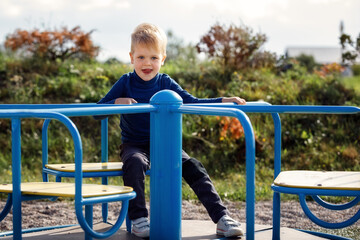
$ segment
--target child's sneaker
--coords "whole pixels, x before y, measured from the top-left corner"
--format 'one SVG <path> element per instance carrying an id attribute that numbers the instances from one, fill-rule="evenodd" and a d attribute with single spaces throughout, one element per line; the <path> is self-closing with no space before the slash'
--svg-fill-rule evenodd
<path id="1" fill-rule="evenodd" d="M 240 223 L 234 220 L 229 216 L 227 215 L 225 215 L 218 221 L 217 226 L 217 234 L 220 235 L 227 237 L 243 236 L 244 234 L 243 229 L 242 231 L 241 225 Z"/>
<path id="2" fill-rule="evenodd" d="M 148 238 L 149 236 L 150 228 L 150 224 L 148 218 L 144 217 L 139 218 L 134 220 L 132 220 L 132 231 L 131 231 L 135 236 L 143 238 Z"/>

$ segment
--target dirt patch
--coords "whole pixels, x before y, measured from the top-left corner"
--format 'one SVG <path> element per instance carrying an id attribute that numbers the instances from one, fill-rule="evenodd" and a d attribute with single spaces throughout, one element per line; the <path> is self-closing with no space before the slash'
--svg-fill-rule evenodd
<path id="1" fill-rule="evenodd" d="M 22 220 L 23 228 L 30 228 L 56 225 L 73 224 L 77 223 L 73 202 L 61 201 L 28 201 L 22 203 Z M 295 201 L 288 201 L 281 204 L 282 213 L 281 220 L 281 225 L 287 227 L 301 229 L 313 229 L 323 231 L 324 230 L 311 222 L 303 213 L 299 203 Z M 183 201 L 182 206 L 182 218 L 189 220 L 210 220 L 205 208 L 197 201 Z M 327 211 L 320 207 L 314 203 L 310 202 L 309 205 L 315 215 L 322 219 L 338 222 L 345 219 L 356 211 L 353 210 L 339 211 Z M 272 201 L 260 201 L 255 204 L 255 211 L 256 215 L 255 220 L 256 224 L 272 225 Z M 245 209 L 245 203 L 241 202 L 237 202 L 225 201 L 224 203 L 230 212 L 233 218 L 241 222 L 245 222 L 246 218 Z M 116 220 L 121 204 L 119 203 L 111 203 L 109 206 L 109 220 Z M 12 212 L 0 223 L 0 231 L 5 231 L 12 230 Z M 94 208 L 94 222 L 102 220 L 101 213 L 101 206 L 97 204 Z M 360 229 L 360 220 L 350 228 Z M 5 205 L 5 201 L 0 201 L 0 210 Z"/>

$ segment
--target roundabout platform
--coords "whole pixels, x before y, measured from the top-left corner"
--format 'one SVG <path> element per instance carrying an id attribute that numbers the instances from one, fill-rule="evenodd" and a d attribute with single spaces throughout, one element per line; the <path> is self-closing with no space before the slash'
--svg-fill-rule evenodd
<path id="1" fill-rule="evenodd" d="M 215 235 L 215 230 L 216 226 L 212 221 L 192 220 L 182 220 L 182 240 L 200 240 L 241 239 L 246 239 L 246 236 L 241 238 L 227 238 Z M 66 228 L 49 230 L 45 231 L 23 234 L 23 239 L 34 240 L 84 240 L 84 233 L 80 226 L 75 226 Z M 318 240 L 325 239 L 308 234 L 303 232 L 288 228 L 281 228 L 281 239 L 286 240 Z M 255 225 L 255 239 L 264 240 L 272 240 L 272 227 L 265 225 Z M 127 232 L 125 228 L 125 224 L 124 223 L 119 231 L 107 240 L 137 240 L 141 239 Z M 95 223 L 94 226 L 97 230 L 105 229 L 110 225 L 103 223 Z M 1 238 L 4 239 L 12 239 L 12 236 Z M 244 223 L 242 228 L 246 229 Z"/>

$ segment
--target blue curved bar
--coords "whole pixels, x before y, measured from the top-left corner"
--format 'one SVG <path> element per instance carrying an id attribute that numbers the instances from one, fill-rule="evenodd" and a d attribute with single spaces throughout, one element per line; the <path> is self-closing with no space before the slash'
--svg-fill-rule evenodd
<path id="1" fill-rule="evenodd" d="M 219 107 L 216 108 L 196 106 L 183 105 L 177 109 L 173 109 L 173 111 L 178 111 L 182 113 L 193 114 L 224 116 L 232 116 L 238 118 L 244 130 L 246 147 L 246 224 L 246 233 L 247 239 L 254 239 L 255 223 L 255 139 L 253 129 L 249 119 L 247 115 L 243 111 L 236 109 L 223 108 Z"/>
<path id="2" fill-rule="evenodd" d="M 131 192 L 131 193 L 115 195 L 110 196 L 106 197 L 99 197 L 89 198 L 83 199 L 82 203 L 81 208 L 75 208 L 77 217 L 78 215 L 78 220 L 80 225 L 84 230 L 87 233 L 93 237 L 101 239 L 110 237 L 112 235 L 120 228 L 126 216 L 128 207 L 129 199 L 131 199 L 135 198 L 136 194 L 135 192 Z M 113 226 L 108 230 L 104 232 L 98 232 L 93 230 L 92 228 L 92 224 L 89 224 L 85 219 L 82 212 L 82 205 L 89 206 L 98 203 L 110 202 L 112 201 L 122 201 L 122 206 L 117 220 Z"/>
<path id="3" fill-rule="evenodd" d="M 360 209 L 350 218 L 349 219 L 342 222 L 334 223 L 330 223 L 322 220 L 316 217 L 311 211 L 308 207 L 306 201 L 306 195 L 302 194 L 299 194 L 299 196 L 300 204 L 304 212 L 308 217 L 311 220 L 318 225 L 322 227 L 332 229 L 343 228 L 349 226 L 353 224 L 358 220 L 360 219 Z"/>
<path id="4" fill-rule="evenodd" d="M 345 210 L 355 206 L 360 202 L 360 196 L 358 196 L 353 199 L 349 202 L 342 204 L 335 204 L 329 203 L 320 198 L 318 195 L 312 195 L 311 197 L 320 205 L 325 208 L 333 210 Z"/>
<path id="5" fill-rule="evenodd" d="M 0 214 L 0 222 L 5 218 L 10 211 L 12 206 L 12 194 L 8 194 L 8 197 L 5 205 L 3 209 Z"/>
<path id="6" fill-rule="evenodd" d="M 328 239 L 333 240 L 352 240 L 354 239 L 339 236 L 331 234 L 324 233 L 311 231 L 310 230 L 296 229 L 296 230 L 307 233 L 312 234 L 312 235 Z"/>
<path id="7" fill-rule="evenodd" d="M 20 161 L 21 157 L 21 145 L 20 140 L 21 138 L 20 125 L 21 127 L 20 118 L 35 118 L 56 119 L 63 123 L 69 131 L 73 139 L 75 154 L 75 207 L 77 218 L 80 224 L 83 227 L 86 234 L 94 235 L 98 238 L 102 238 L 107 237 L 114 233 L 121 224 L 125 217 L 127 212 L 127 207 L 121 210 L 121 214 L 116 225 L 115 225 L 105 233 L 98 233 L 88 229 L 88 225 L 83 215 L 82 208 L 83 204 L 82 191 L 82 145 L 79 133 L 76 127 L 70 119 L 62 114 L 54 112 L 47 112 L 43 110 L 0 110 L 0 118 L 12 118 L 12 148 L 13 190 L 13 227 L 14 239 L 22 239 L 21 214 L 21 203 L 22 199 L 21 190 L 21 165 Z M 107 197 L 106 200 L 113 200 L 118 201 L 119 199 L 124 201 L 124 207 L 128 203 L 129 198 L 136 197 L 134 192 L 132 195 L 126 195 L 128 199 L 122 200 L 125 196 L 118 196 L 113 199 Z"/>

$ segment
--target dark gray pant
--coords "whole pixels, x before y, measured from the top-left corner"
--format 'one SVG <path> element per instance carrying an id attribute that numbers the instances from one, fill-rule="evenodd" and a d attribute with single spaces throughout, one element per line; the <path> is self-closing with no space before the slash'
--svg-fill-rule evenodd
<path id="1" fill-rule="evenodd" d="M 129 202 L 129 211 L 128 209 L 129 218 L 133 220 L 142 217 L 148 217 L 148 212 L 146 208 L 144 189 L 145 173 L 149 168 L 150 164 L 149 157 L 149 145 L 147 144 L 142 145 L 136 144 L 122 144 L 121 149 L 120 156 L 124 165 L 123 168 L 124 175 L 123 176 L 124 184 L 133 188 L 137 194 L 136 198 Z M 182 175 L 185 180 L 193 190 L 208 212 L 213 222 L 217 223 L 222 216 L 228 213 L 213 185 L 203 165 L 198 160 L 189 157 L 187 153 L 183 150 L 182 155 Z"/>

